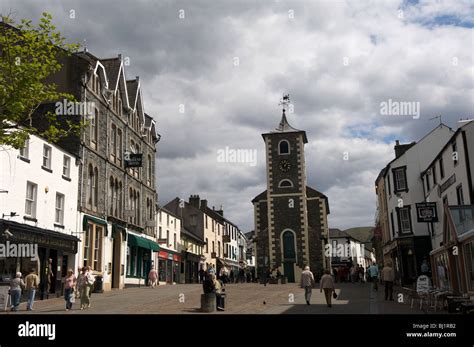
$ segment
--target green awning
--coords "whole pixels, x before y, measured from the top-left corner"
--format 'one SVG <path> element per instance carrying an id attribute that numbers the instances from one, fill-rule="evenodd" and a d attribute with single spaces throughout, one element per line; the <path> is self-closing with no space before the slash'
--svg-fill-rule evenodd
<path id="1" fill-rule="evenodd" d="M 86 230 L 88 222 L 90 221 L 97 224 L 102 225 L 105 227 L 107 227 L 107 221 L 104 220 L 93 216 L 88 215 L 84 215 L 83 222 L 83 230 Z"/>
<path id="2" fill-rule="evenodd" d="M 159 246 L 157 243 L 142 237 L 137 236 L 132 234 L 128 234 L 128 245 L 142 248 L 149 249 L 156 252 L 159 251 Z"/>

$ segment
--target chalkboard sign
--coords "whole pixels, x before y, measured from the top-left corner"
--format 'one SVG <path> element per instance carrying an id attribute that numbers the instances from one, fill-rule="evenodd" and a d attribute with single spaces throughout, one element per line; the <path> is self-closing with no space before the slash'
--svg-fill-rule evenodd
<path id="1" fill-rule="evenodd" d="M 9 303 L 9 286 L 0 286 L 0 310 L 6 311 Z"/>
<path id="2" fill-rule="evenodd" d="M 422 275 L 418 277 L 416 285 L 416 291 L 419 293 L 425 293 L 429 292 L 431 286 L 430 283 L 430 279 L 429 277 L 425 275 Z"/>

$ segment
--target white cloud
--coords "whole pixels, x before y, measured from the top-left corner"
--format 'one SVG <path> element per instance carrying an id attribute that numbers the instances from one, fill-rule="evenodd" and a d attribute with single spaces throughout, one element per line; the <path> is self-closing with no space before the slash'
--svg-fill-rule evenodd
<path id="1" fill-rule="evenodd" d="M 158 145 L 157 171 L 160 202 L 164 203 L 176 196 L 186 198 L 191 194 L 199 194 L 215 206 L 223 205 L 225 213 L 246 231 L 253 228 L 253 212 L 250 200 L 266 188 L 265 175 L 264 143 L 260 135 L 276 127 L 280 119 L 279 97 L 289 91 L 296 111 L 287 117 L 294 127 L 306 130 L 310 141 L 306 148 L 308 183 L 329 196 L 331 227 L 347 227 L 372 224 L 375 211 L 374 181 L 378 173 L 393 156 L 393 143 L 385 143 L 386 139 L 418 140 L 438 123 L 427 119 L 439 114 L 452 128 L 460 117 L 472 116 L 473 104 L 472 29 L 462 27 L 425 24 L 442 15 L 454 16 L 466 22 L 473 16 L 470 2 L 422 1 L 415 5 L 406 5 L 403 1 L 331 2 L 327 1 L 267 2 L 255 4 L 243 0 L 217 4 L 204 1 L 162 2 L 102 2 L 74 1 L 61 6 L 59 1 L 38 2 L 6 0 L 0 8 L 3 13 L 14 7 L 18 17 L 37 18 L 43 10 L 51 11 L 60 30 L 69 37 L 87 41 L 89 50 L 99 56 L 114 56 L 120 52 L 132 59 L 128 71 L 129 77 L 141 75 L 146 111 L 155 117 L 163 139 Z M 225 147 L 258 149 L 259 160 L 256 167 L 216 163 L 216 149 Z M 380 115 L 380 102 L 390 99 L 402 101 L 420 101 L 422 114 L 420 119 Z M 69 8 L 76 8 L 77 18 L 74 22 L 68 18 Z M 178 8 L 186 9 L 186 20 L 178 20 Z M 342 161 L 344 151 L 349 151 L 349 161 Z M 186 113 L 179 113 L 179 104 L 185 104 Z M 294 10 L 294 20 L 288 17 L 289 9 Z M 239 66 L 234 65 L 234 57 L 239 57 Z M 403 9 L 403 18 L 399 18 L 399 9 Z"/>

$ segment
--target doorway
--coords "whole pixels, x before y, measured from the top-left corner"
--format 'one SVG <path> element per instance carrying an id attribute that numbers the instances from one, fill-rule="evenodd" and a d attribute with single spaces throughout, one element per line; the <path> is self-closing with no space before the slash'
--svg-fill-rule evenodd
<path id="1" fill-rule="evenodd" d="M 283 245 L 283 267 L 284 275 L 289 283 L 295 283 L 294 265 L 296 262 L 295 234 L 292 231 L 288 230 L 283 233 L 282 237 Z"/>
<path id="2" fill-rule="evenodd" d="M 122 234 L 120 231 L 116 231 L 114 235 L 113 247 L 112 266 L 112 288 L 116 289 L 120 289 L 121 267 L 121 254 Z"/>

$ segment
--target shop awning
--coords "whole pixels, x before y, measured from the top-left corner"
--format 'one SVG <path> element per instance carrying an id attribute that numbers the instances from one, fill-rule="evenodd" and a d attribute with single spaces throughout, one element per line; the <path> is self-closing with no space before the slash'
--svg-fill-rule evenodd
<path id="1" fill-rule="evenodd" d="M 155 242 L 142 237 L 137 236 L 132 234 L 128 234 L 128 245 L 142 248 L 149 249 L 156 252 L 160 249 L 159 245 Z"/>
<path id="2" fill-rule="evenodd" d="M 83 222 L 83 230 L 85 230 L 87 229 L 87 225 L 89 221 L 94 223 L 96 224 L 103 225 L 106 229 L 107 227 L 107 221 L 104 220 L 93 216 L 88 215 L 84 215 Z"/>

